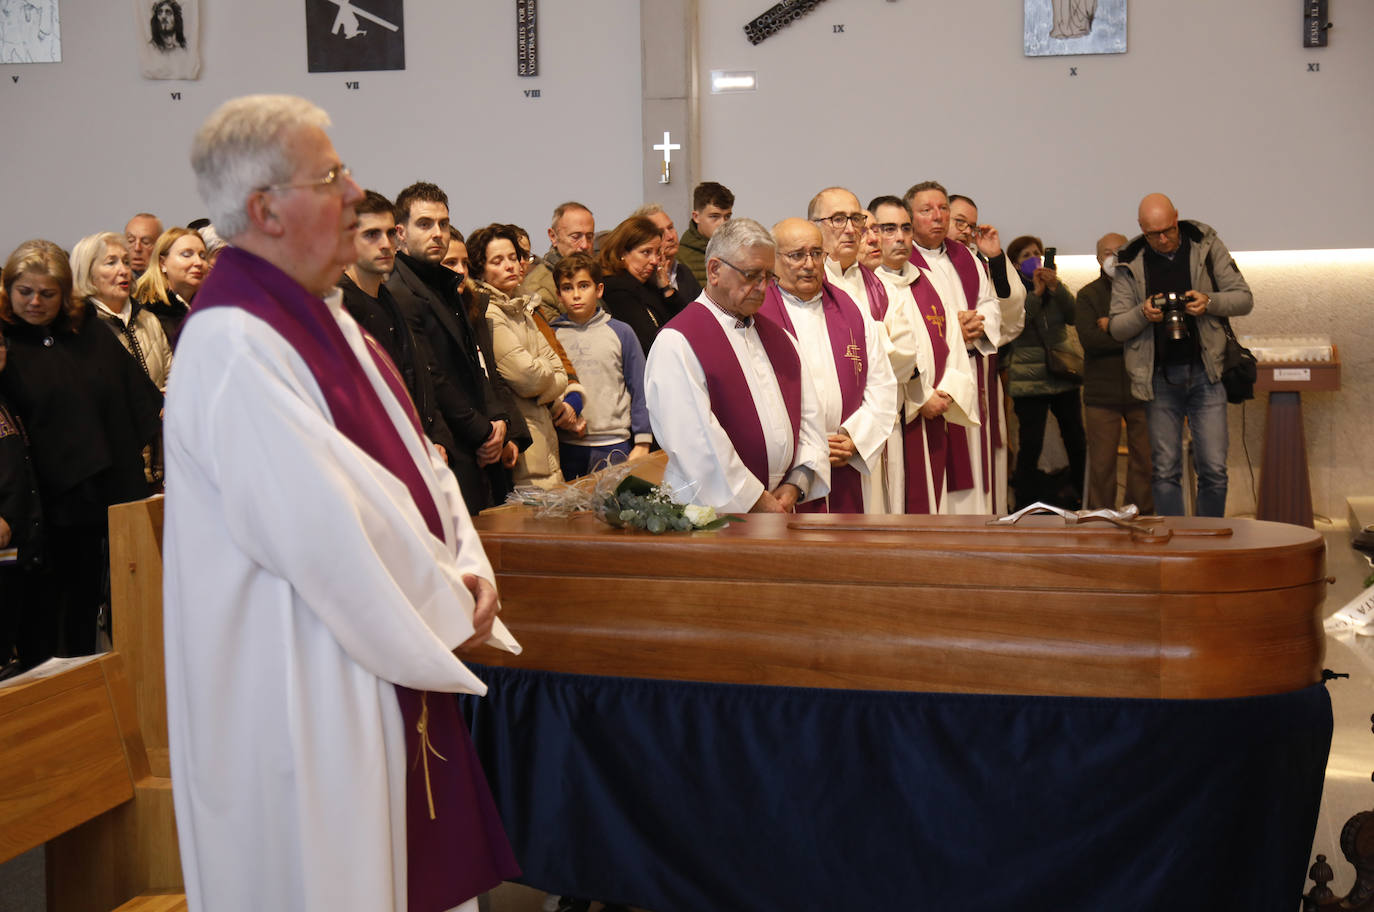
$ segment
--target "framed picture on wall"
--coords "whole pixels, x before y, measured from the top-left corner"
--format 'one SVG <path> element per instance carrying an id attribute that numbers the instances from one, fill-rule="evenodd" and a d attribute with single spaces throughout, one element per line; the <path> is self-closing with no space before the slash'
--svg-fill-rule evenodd
<path id="1" fill-rule="evenodd" d="M 308 72 L 405 70 L 405 48 L 402 0 L 306 0 L 306 23 Z"/>
<path id="2" fill-rule="evenodd" d="M 140 36 L 139 54 L 141 73 L 146 79 L 174 79 L 189 80 L 198 78 L 201 65 L 199 42 L 199 0 L 133 0 L 134 13 Z"/>
<path id="3" fill-rule="evenodd" d="M 1127 0 L 1024 0 L 1024 52 L 1026 56 L 1038 56 L 1125 53 L 1127 49 Z"/>
<path id="4" fill-rule="evenodd" d="M 61 62 L 60 22 L 58 0 L 0 0 L 0 64 Z"/>

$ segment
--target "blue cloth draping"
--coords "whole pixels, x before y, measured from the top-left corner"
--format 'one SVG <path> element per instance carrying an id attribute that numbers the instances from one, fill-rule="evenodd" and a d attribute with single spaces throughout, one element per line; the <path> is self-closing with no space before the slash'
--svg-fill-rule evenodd
<path id="1" fill-rule="evenodd" d="M 1325 686 L 1274 696 L 1219 700 L 1147 700 L 833 690 L 632 679 L 473 666 L 491 688 L 485 699 L 460 698 L 526 883 L 552 892 L 621 902 L 660 912 L 819 910 L 1172 910 L 1294 910 L 1298 904 L 1315 828 L 1333 722 Z"/>

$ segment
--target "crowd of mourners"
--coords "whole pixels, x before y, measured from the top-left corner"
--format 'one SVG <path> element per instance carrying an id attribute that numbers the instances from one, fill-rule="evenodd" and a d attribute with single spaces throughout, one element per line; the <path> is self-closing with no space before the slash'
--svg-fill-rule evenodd
<path id="1" fill-rule="evenodd" d="M 449 199 L 437 185 L 420 181 L 391 199 L 369 190 L 357 208 L 356 257 L 339 278 L 339 304 L 387 351 L 409 391 L 425 432 L 452 467 L 471 513 L 502 503 L 517 486 L 555 487 L 609 463 L 648 453 L 655 444 L 645 392 L 645 360 L 661 328 L 703 293 L 709 238 L 732 217 L 734 195 L 723 185 L 707 181 L 695 189 L 689 227 L 681 235 L 663 207 L 647 205 L 600 234 L 590 208 L 570 201 L 553 210 L 547 252 L 536 256 L 529 233 L 514 224 L 488 224 L 465 235 L 450 223 Z M 165 229 L 155 215 L 140 212 L 120 232 L 106 231 L 83 237 L 68 251 L 45 239 L 22 243 L 4 262 L 0 319 L 0 545 L 17 551 L 1 568 L 0 672 L 7 676 L 54 656 L 95 652 L 108 592 L 107 508 L 162 490 L 161 410 L 181 329 L 224 244 L 208 221 Z M 1030 331 L 1003 347 L 1002 376 L 1020 421 L 1020 455 L 1011 479 L 1016 501 L 1058 496 L 1070 507 L 1083 497 L 1085 438 L 1079 385 L 1045 373 L 1046 345 L 1073 324 L 1110 362 L 1088 388 L 1109 411 L 1110 469 L 1093 457 L 1102 479 L 1088 506 L 1115 506 L 1117 444 L 1123 414 L 1132 421 L 1131 498 L 1149 509 L 1149 456 L 1140 403 L 1131 398 L 1121 366 L 1121 345 L 1106 332 L 1110 277 L 1079 302 L 1059 281 L 1040 239 L 1023 235 L 1002 251 L 994 228 L 979 224 L 971 199 L 953 196 L 949 237 L 1003 270 L 996 295 L 1007 301 L 1006 276 L 1020 283 L 1014 301 Z M 863 214 L 810 218 L 823 233 L 825 254 L 878 270 L 894 243 L 900 260 L 911 252 L 911 195 L 881 198 Z M 1068 454 L 1067 490 L 1050 491 L 1037 467 L 1048 411 L 1054 411 Z M 1109 234 L 1098 247 L 1105 266 L 1127 239 Z"/>

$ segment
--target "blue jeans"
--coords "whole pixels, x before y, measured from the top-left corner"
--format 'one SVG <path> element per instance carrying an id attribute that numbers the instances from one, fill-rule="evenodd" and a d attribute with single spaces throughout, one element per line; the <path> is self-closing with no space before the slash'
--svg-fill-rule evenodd
<path id="1" fill-rule="evenodd" d="M 622 462 L 628 457 L 633 442 L 628 440 L 605 446 L 586 446 L 567 443 L 560 441 L 560 466 L 565 479 L 570 481 L 583 476 L 598 468 L 603 461 L 613 465 Z"/>
<path id="2" fill-rule="evenodd" d="M 1181 483 L 1183 422 L 1186 416 L 1192 439 L 1192 449 L 1198 484 L 1196 510 L 1198 516 L 1225 516 L 1227 488 L 1227 452 L 1228 448 L 1227 401 L 1223 384 L 1210 382 L 1200 361 L 1189 364 L 1157 365 L 1153 378 L 1154 399 L 1147 404 L 1152 456 L 1152 488 L 1157 512 L 1163 515 L 1184 515 L 1184 501 Z"/>

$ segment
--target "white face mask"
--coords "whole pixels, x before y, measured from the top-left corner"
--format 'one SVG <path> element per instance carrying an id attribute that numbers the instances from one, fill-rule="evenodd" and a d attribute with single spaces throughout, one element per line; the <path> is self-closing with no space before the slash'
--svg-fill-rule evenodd
<path id="1" fill-rule="evenodd" d="M 1103 261 L 1101 265 L 1103 272 L 1110 276 L 1113 275 L 1117 262 L 1117 258 L 1115 254 L 1109 254 Z"/>

